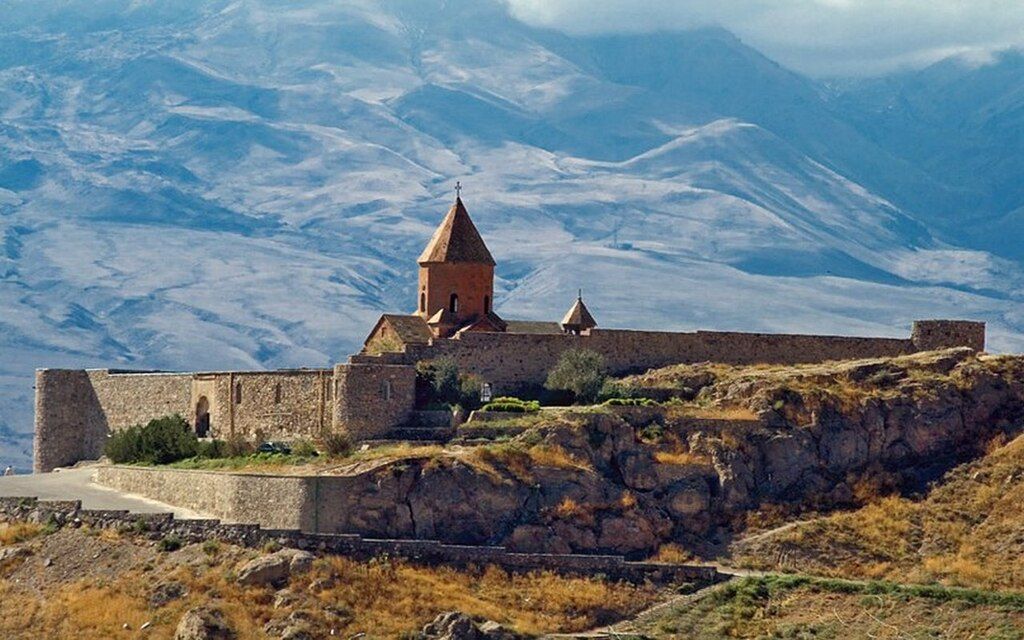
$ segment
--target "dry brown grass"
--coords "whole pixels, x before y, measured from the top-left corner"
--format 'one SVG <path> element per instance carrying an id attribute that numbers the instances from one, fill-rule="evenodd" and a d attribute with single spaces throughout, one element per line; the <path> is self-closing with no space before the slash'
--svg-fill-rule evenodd
<path id="1" fill-rule="evenodd" d="M 660 546 L 657 552 L 647 560 L 654 562 L 677 564 L 683 564 L 690 563 L 695 561 L 695 556 L 680 545 L 673 543 L 669 543 Z"/>
<path id="2" fill-rule="evenodd" d="M 692 465 L 699 466 L 706 466 L 710 464 L 709 459 L 705 456 L 700 455 L 687 451 L 655 451 L 654 458 L 657 463 L 669 465 L 684 466 Z"/>
<path id="3" fill-rule="evenodd" d="M 584 505 L 569 497 L 564 497 L 562 501 L 552 510 L 552 514 L 556 517 L 563 520 L 569 520 L 587 526 L 592 526 L 595 521 L 595 514 L 596 508 L 592 505 Z"/>
<path id="4" fill-rule="evenodd" d="M 680 405 L 673 408 L 673 416 L 701 419 L 732 420 L 739 421 L 756 421 L 759 417 L 747 407 L 737 406 L 726 406 L 708 405 L 704 406 L 690 405 Z"/>
<path id="5" fill-rule="evenodd" d="M 507 472 L 520 481 L 533 481 L 533 460 L 528 452 L 519 445 L 512 443 L 503 443 L 501 444 L 475 447 L 462 457 L 470 465 L 497 480 L 504 479 Z"/>
<path id="6" fill-rule="evenodd" d="M 589 460 L 580 459 L 572 455 L 563 448 L 556 445 L 540 444 L 531 447 L 528 451 L 530 457 L 537 465 L 566 469 L 573 469 L 592 472 L 594 470 Z"/>
<path id="7" fill-rule="evenodd" d="M 516 441 L 475 447 L 462 454 L 462 459 L 479 470 L 497 479 L 504 478 L 506 471 L 520 481 L 533 481 L 536 467 L 549 467 L 591 473 L 595 471 L 589 460 L 577 458 L 560 446 L 541 443 L 533 446 L 526 446 Z"/>
<path id="8" fill-rule="evenodd" d="M 633 508 L 637 505 L 638 501 L 635 494 L 627 489 L 622 494 L 619 500 L 619 507 L 623 510 L 628 510 Z"/>
<path id="9" fill-rule="evenodd" d="M 0 546 L 8 546 L 29 540 L 42 534 L 46 530 L 42 525 L 31 523 L 14 523 L 12 524 L 0 524 Z"/>
<path id="10" fill-rule="evenodd" d="M 753 566 L 792 569 L 830 575 L 930 582 L 994 589 L 1024 589 L 1024 508 L 1024 435 L 996 449 L 982 459 L 954 470 L 922 500 L 916 501 L 893 495 L 872 499 L 871 503 L 854 511 L 817 518 L 745 546 L 742 542 L 736 546 L 736 561 Z"/>
<path id="11" fill-rule="evenodd" d="M 609 614 L 624 618 L 651 604 L 657 596 L 654 588 L 606 582 L 598 579 L 560 577 L 548 572 L 514 576 L 494 567 L 476 571 L 421 567 L 398 561 L 355 562 L 338 556 L 319 559 L 310 574 L 293 578 L 290 588 L 302 598 L 297 604 L 275 609 L 273 589 L 239 586 L 230 578 L 240 551 L 227 545 L 215 558 L 197 554 L 204 561 L 175 564 L 173 554 L 164 555 L 151 572 L 133 570 L 96 582 L 80 581 L 59 584 L 42 593 L 0 579 L 0 638 L 72 637 L 82 639 L 138 638 L 138 629 L 144 622 L 152 622 L 146 638 L 169 640 L 182 613 L 193 606 L 208 605 L 220 608 L 240 639 L 264 637 L 263 627 L 271 620 L 280 619 L 299 609 L 309 612 L 317 637 L 351 637 L 364 632 L 367 638 L 396 638 L 419 628 L 441 612 L 457 609 L 472 615 L 490 618 L 527 633 L 581 630 L 595 625 Z M 187 596 L 155 611 L 148 606 L 149 591 L 156 583 L 170 580 L 182 582 L 188 591 Z"/>

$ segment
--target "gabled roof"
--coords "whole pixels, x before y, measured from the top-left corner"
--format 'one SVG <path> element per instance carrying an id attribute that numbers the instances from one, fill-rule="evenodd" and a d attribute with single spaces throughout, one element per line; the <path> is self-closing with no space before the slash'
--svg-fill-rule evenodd
<path id="1" fill-rule="evenodd" d="M 597 323 L 583 302 L 581 297 L 578 297 L 576 301 L 561 321 L 563 328 L 569 327 L 581 330 L 584 330 L 596 327 Z"/>
<path id="2" fill-rule="evenodd" d="M 486 264 L 493 266 L 495 262 L 470 217 L 460 198 L 455 201 L 418 260 L 419 264 L 453 262 Z"/>
<path id="3" fill-rule="evenodd" d="M 422 317 L 415 315 L 384 314 L 381 319 L 388 323 L 403 342 L 409 344 L 425 344 L 429 342 L 433 336 L 426 322 Z"/>
<path id="4" fill-rule="evenodd" d="M 561 326 L 558 322 L 550 321 L 536 321 L 508 320 L 506 323 L 506 332 L 520 334 L 561 334 L 562 330 Z"/>
<path id="5" fill-rule="evenodd" d="M 461 334 L 465 332 L 504 332 L 507 326 L 506 322 L 493 312 L 490 312 L 478 318 L 460 329 L 456 334 Z"/>

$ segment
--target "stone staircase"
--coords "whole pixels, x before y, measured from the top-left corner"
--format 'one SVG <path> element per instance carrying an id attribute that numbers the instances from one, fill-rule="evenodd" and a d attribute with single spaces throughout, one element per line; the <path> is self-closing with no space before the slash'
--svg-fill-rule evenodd
<path id="1" fill-rule="evenodd" d="M 389 442 L 396 441 L 420 443 L 432 443 L 443 444 L 451 440 L 456 435 L 456 428 L 449 426 L 405 426 L 394 428 L 384 434 L 381 439 Z"/>

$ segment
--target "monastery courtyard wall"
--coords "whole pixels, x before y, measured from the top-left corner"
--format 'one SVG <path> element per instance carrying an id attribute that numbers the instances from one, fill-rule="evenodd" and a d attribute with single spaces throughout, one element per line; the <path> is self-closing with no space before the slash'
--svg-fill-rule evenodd
<path id="1" fill-rule="evenodd" d="M 451 339 L 439 339 L 428 345 L 408 345 L 403 352 L 351 356 L 350 362 L 333 368 L 254 372 L 163 373 L 104 370 L 38 370 L 36 377 L 35 471 L 40 472 L 101 456 L 108 433 L 170 414 L 180 415 L 205 435 L 222 439 L 241 437 L 253 441 L 319 438 L 331 432 L 347 432 L 353 440 L 375 439 L 408 420 L 415 406 L 415 362 L 447 356 L 454 359 L 462 371 L 479 375 L 500 395 L 542 384 L 562 353 L 575 346 L 601 352 L 611 373 L 620 374 L 673 364 L 712 361 L 733 364 L 793 364 L 856 358 L 897 356 L 918 351 L 960 346 L 984 350 L 984 323 L 951 321 L 916 322 L 910 338 L 873 338 L 701 331 L 684 333 L 594 329 L 587 335 L 468 332 Z"/>

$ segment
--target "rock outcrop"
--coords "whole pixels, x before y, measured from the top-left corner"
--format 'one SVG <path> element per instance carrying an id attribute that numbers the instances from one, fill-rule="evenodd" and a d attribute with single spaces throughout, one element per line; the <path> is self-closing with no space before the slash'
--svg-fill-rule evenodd
<path id="1" fill-rule="evenodd" d="M 1017 430 L 1024 422 L 1024 358 L 980 356 L 962 348 L 898 358 L 787 367 L 730 368 L 719 365 L 696 366 L 680 372 L 697 403 L 570 413 L 546 420 L 511 441 L 432 457 L 409 458 L 378 466 L 356 480 L 341 510 L 348 519 L 341 529 L 373 536 L 430 538 L 470 544 L 504 544 L 523 551 L 645 553 L 667 540 L 699 540 L 765 503 L 809 504 L 822 508 L 852 504 L 873 484 L 898 484 L 926 477 L 976 453 L 996 432 Z"/>

